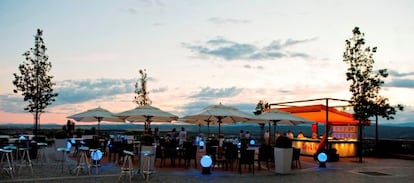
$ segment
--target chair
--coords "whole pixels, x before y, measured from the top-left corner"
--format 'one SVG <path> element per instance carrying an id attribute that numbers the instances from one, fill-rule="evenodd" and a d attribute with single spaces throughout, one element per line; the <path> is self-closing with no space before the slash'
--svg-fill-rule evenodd
<path id="1" fill-rule="evenodd" d="M 231 170 L 233 170 L 234 159 L 235 160 L 239 159 L 238 158 L 238 150 L 237 145 L 230 143 L 224 143 L 223 148 L 224 146 L 224 155 L 226 159 L 227 167 L 228 168 L 230 167 Z"/>
<path id="2" fill-rule="evenodd" d="M 197 146 L 195 145 L 190 144 L 185 146 L 184 154 L 185 168 L 191 167 L 190 166 L 191 164 L 191 160 L 194 160 L 195 168 L 197 168 Z"/>
<path id="3" fill-rule="evenodd" d="M 168 159 L 170 159 L 170 163 L 172 167 L 175 167 L 175 159 L 176 159 L 178 154 L 177 153 L 177 147 L 178 143 L 175 141 L 169 141 L 171 142 L 166 142 L 164 146 L 164 159 L 170 158 Z"/>
<path id="4" fill-rule="evenodd" d="M 155 161 L 157 161 L 157 159 L 160 159 L 161 163 L 160 161 L 160 165 L 161 169 L 164 165 L 165 167 L 165 156 L 164 147 L 160 145 L 156 147 L 156 150 Z"/>
<path id="5" fill-rule="evenodd" d="M 225 154 L 223 154 L 223 147 L 217 147 L 216 157 L 215 158 L 215 162 L 214 164 L 218 166 L 216 167 L 224 167 L 224 168 L 226 171 L 228 167 L 227 160 L 225 156 Z"/>
<path id="6" fill-rule="evenodd" d="M 242 172 L 242 168 L 240 167 L 244 164 L 249 166 L 249 171 L 252 171 L 254 176 L 254 162 L 255 150 L 243 150 L 240 152 L 239 165 L 238 163 L 239 169 L 239 171 L 240 175 Z"/>
<path id="7" fill-rule="evenodd" d="M 301 149 L 299 148 L 293 148 L 292 161 L 292 167 L 295 168 L 301 168 L 300 155 L 300 153 Z"/>
<path id="8" fill-rule="evenodd" d="M 266 168 L 269 169 L 269 165 L 271 157 L 270 152 L 271 154 L 271 147 L 268 145 L 263 145 L 259 147 L 259 152 L 257 161 L 258 163 L 258 168 L 260 171 L 261 167 L 261 162 L 265 162 L 266 164 Z"/>

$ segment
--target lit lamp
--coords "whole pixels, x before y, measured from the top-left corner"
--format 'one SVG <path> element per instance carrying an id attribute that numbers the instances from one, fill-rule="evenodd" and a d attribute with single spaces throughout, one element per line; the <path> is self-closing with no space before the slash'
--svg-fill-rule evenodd
<path id="1" fill-rule="evenodd" d="M 256 145 L 256 141 L 253 139 L 251 139 L 249 143 L 252 147 L 253 146 Z"/>
<path id="2" fill-rule="evenodd" d="M 202 168 L 202 174 L 211 174 L 211 171 L 210 171 L 212 163 L 212 158 L 208 155 L 204 155 L 201 157 L 200 164 Z"/>
<path id="3" fill-rule="evenodd" d="M 66 144 L 66 148 L 69 152 L 71 150 L 72 144 L 70 141 L 67 141 Z"/>
<path id="4" fill-rule="evenodd" d="M 102 152 L 98 149 L 93 151 L 92 151 L 90 155 L 92 160 L 96 161 L 96 162 L 102 159 L 103 155 Z"/>
<path id="5" fill-rule="evenodd" d="M 198 144 L 199 144 L 199 149 L 204 149 L 205 143 L 203 140 L 200 140 Z"/>
<path id="6" fill-rule="evenodd" d="M 319 167 L 322 168 L 326 168 L 327 154 L 323 152 L 320 152 L 317 157 L 317 158 L 319 162 Z"/>

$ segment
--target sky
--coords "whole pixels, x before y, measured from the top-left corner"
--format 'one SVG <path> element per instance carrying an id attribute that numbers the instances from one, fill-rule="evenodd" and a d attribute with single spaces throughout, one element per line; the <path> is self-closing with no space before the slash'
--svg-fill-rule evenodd
<path id="1" fill-rule="evenodd" d="M 220 103 L 236 107 L 244 112 L 253 112 L 259 100 L 273 103 L 322 98 L 350 99 L 349 84 L 345 77 L 347 66 L 342 57 L 345 47 L 345 40 L 351 38 L 353 28 L 358 26 L 365 35 L 367 45 L 378 49 L 374 56 L 374 69 L 388 69 L 389 73 L 381 92 L 392 105 L 401 104 L 406 108 L 397 114 L 393 120 L 380 119 L 380 123 L 401 123 L 414 121 L 414 68 L 412 46 L 414 39 L 414 1 L 408 0 L 363 0 L 332 1 L 328 0 L 257 0 L 213 0 L 207 1 L 185 0 L 124 0 L 120 1 L 106 0 L 26 0 L 22 1 L 0 0 L 0 116 L 0 123 L 33 123 L 33 116 L 23 110 L 26 105 L 21 94 L 13 94 L 13 73 L 18 73 L 18 67 L 24 60 L 23 53 L 34 46 L 34 36 L 37 29 L 42 29 L 44 39 L 52 69 L 49 74 L 54 76 L 55 90 L 60 95 L 41 117 L 41 123 L 66 123 L 67 116 L 100 106 L 116 113 L 134 108 L 134 92 L 140 69 L 145 69 L 149 77 L 147 85 L 152 105 L 179 116 L 191 114 L 209 105 Z"/>

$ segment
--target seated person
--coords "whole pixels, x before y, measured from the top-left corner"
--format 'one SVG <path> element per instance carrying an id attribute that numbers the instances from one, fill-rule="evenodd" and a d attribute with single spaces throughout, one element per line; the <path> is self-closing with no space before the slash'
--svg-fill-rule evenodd
<path id="1" fill-rule="evenodd" d="M 305 138 L 305 137 L 302 131 L 300 131 L 297 136 L 297 138 Z"/>

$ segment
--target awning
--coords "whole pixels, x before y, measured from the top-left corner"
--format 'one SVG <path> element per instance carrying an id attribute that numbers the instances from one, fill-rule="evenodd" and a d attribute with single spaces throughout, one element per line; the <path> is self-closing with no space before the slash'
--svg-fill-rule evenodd
<path id="1" fill-rule="evenodd" d="M 283 111 L 289 112 L 300 117 L 314 121 L 325 124 L 327 120 L 326 121 L 326 117 L 327 111 L 328 113 L 328 120 L 331 125 L 358 125 L 359 121 L 354 119 L 352 114 L 342 111 L 336 109 L 332 107 L 328 107 L 328 111 L 326 109 L 326 105 L 310 105 L 306 106 L 298 106 L 282 108 L 275 108 L 275 109 Z M 370 125 L 370 121 L 366 122 L 368 123 L 364 123 L 364 125 Z"/>

